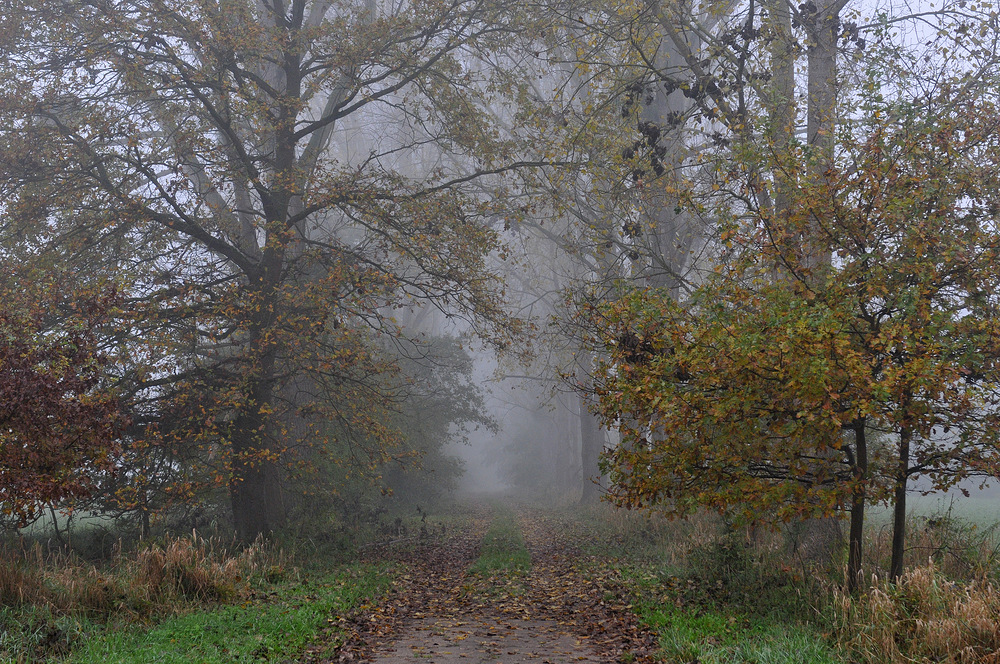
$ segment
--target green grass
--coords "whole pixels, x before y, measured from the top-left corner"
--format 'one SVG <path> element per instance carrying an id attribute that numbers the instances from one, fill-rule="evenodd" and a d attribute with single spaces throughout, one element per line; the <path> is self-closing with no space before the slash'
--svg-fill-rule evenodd
<path id="1" fill-rule="evenodd" d="M 488 575 L 500 572 L 524 572 L 531 568 L 531 557 L 525 546 L 522 533 L 513 515 L 508 512 L 501 512 L 491 524 L 481 543 L 480 554 L 468 571 L 473 574 Z"/>
<path id="2" fill-rule="evenodd" d="M 730 605 L 705 602 L 704 593 L 711 595 L 711 589 L 698 589 L 695 584 L 687 584 L 682 588 L 664 585 L 657 575 L 628 566 L 621 566 L 619 571 L 627 586 L 637 594 L 632 606 L 639 619 L 659 635 L 659 658 L 668 663 L 685 663 L 697 661 L 703 664 L 843 664 L 837 653 L 810 624 L 797 624 L 782 617 L 744 611 Z"/>
<path id="3" fill-rule="evenodd" d="M 937 494 L 926 496 L 914 494 L 907 497 L 907 511 L 909 521 L 918 525 L 923 519 L 947 516 L 981 528 L 988 528 L 1000 523 L 1000 502 L 995 498 L 976 497 L 966 498 Z M 869 508 L 867 512 L 867 525 L 871 528 L 886 528 L 891 525 L 893 513 L 890 506 L 877 505 Z"/>
<path id="4" fill-rule="evenodd" d="M 609 573 L 632 592 L 632 611 L 658 635 L 658 659 L 669 664 L 685 664 L 696 661 L 702 664 L 842 664 L 846 662 L 822 632 L 821 619 L 812 607 L 814 590 L 775 559 L 759 560 L 743 543 L 740 533 L 724 536 L 719 522 L 705 515 L 689 522 L 676 522 L 594 509 L 589 522 L 582 524 L 582 550 L 595 558 L 590 566 L 593 573 Z"/>
<path id="5" fill-rule="evenodd" d="M 196 662 L 202 664 L 241 662 L 282 662 L 295 657 L 326 627 L 335 625 L 338 617 L 385 591 L 394 575 L 386 565 L 355 565 L 299 582 L 290 582 L 274 587 L 263 601 L 247 601 L 239 605 L 228 605 L 205 611 L 197 611 L 164 620 L 149 628 L 106 629 L 76 647 L 67 662 L 74 664 L 163 664 Z M 331 650 L 343 641 L 336 636 L 329 645 Z"/>
<path id="6" fill-rule="evenodd" d="M 659 633 L 660 656 L 667 662 L 689 662 L 697 660 L 703 664 L 842 664 L 835 651 L 828 646 L 822 637 L 806 626 L 784 625 L 720 611 L 684 609 L 666 605 L 657 606 L 646 604 L 635 607 L 640 618 Z"/>

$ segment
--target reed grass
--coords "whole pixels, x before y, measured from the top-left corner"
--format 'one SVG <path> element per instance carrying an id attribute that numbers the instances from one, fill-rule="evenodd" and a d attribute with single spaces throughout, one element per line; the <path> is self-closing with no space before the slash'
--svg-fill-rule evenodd
<path id="1" fill-rule="evenodd" d="M 997 664 L 1000 660 L 1000 593 L 994 583 L 985 578 L 962 582 L 950 580 L 933 562 L 909 570 L 895 583 L 875 578 L 867 591 L 856 598 L 837 590 L 833 603 L 834 626 L 837 640 L 858 664 Z"/>

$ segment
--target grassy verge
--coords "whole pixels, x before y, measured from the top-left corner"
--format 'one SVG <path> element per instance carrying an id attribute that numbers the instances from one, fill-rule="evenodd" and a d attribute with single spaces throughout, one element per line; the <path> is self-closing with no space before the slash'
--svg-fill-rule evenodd
<path id="1" fill-rule="evenodd" d="M 712 601 L 711 596 L 719 587 L 701 588 L 691 579 L 680 587 L 672 581 L 665 584 L 661 577 L 641 568 L 624 565 L 619 568 L 620 577 L 636 596 L 631 606 L 640 620 L 655 631 L 659 638 L 660 658 L 667 662 L 713 664 L 839 664 L 844 661 L 811 624 L 797 622 L 775 613 L 753 611 L 740 604 Z"/>
<path id="2" fill-rule="evenodd" d="M 877 581 L 862 595 L 855 598 L 838 592 L 833 603 L 833 620 L 837 638 L 851 654 L 851 661 L 866 664 L 940 663 L 951 664 L 992 664 L 1000 660 L 1000 590 L 987 578 L 961 583 L 950 580 L 932 563 L 906 571 L 896 583 Z"/>
<path id="3" fill-rule="evenodd" d="M 610 510 L 595 508 L 587 522 L 581 525 L 580 549 L 591 556 L 594 574 L 609 574 L 632 594 L 631 607 L 641 621 L 658 634 L 659 658 L 668 663 L 738 664 L 841 664 L 846 661 L 824 632 L 829 632 L 814 605 L 826 601 L 815 584 L 784 564 L 774 552 L 757 552 L 740 532 L 726 534 L 718 520 L 705 515 L 686 522 L 674 522 Z"/>
<path id="4" fill-rule="evenodd" d="M 115 664 L 161 662 L 165 664 L 195 662 L 206 664 L 250 661 L 257 662 L 283 662 L 299 654 L 327 628 L 336 629 L 337 618 L 386 590 L 393 576 L 387 566 L 355 565 L 306 579 L 277 584 L 251 601 L 188 613 L 164 620 L 151 628 L 105 629 L 75 649 L 68 662 L 75 664 Z M 324 641 L 327 651 L 318 656 L 329 656 L 344 640 L 335 634 Z"/>
<path id="5" fill-rule="evenodd" d="M 700 515 L 694 522 L 676 523 L 595 508 L 589 522 L 582 525 L 584 551 L 593 556 L 597 567 L 610 565 L 616 578 L 633 593 L 632 607 L 643 622 L 658 632 L 661 659 L 671 663 L 825 664 L 839 662 L 866 664 L 995 664 L 1000 647 L 1000 593 L 997 582 L 1000 553 L 996 524 L 967 521 L 950 507 L 943 513 L 911 516 L 906 574 L 895 584 L 883 580 L 888 559 L 888 530 L 873 525 L 865 539 L 866 568 L 875 578 L 865 592 L 853 598 L 838 590 L 843 574 L 828 564 L 791 562 L 787 543 L 773 533 L 730 531 Z"/>
<path id="6" fill-rule="evenodd" d="M 482 541 L 479 557 L 469 570 L 471 574 L 488 575 L 509 572 L 524 572 L 531 568 L 530 554 L 525 547 L 523 536 L 513 514 L 508 511 L 501 511 L 492 522 Z"/>
<path id="7" fill-rule="evenodd" d="M 328 620 L 386 589 L 393 574 L 388 566 L 344 566 L 338 558 L 320 555 L 310 556 L 308 572 L 292 566 L 289 558 L 273 546 L 259 542 L 247 547 L 231 547 L 217 540 L 193 537 L 152 540 L 131 551 L 116 548 L 113 556 L 95 564 L 63 551 L 47 553 L 38 545 L 24 549 L 11 542 L 0 553 L 0 662 L 181 662 L 284 661 L 326 629 Z"/>

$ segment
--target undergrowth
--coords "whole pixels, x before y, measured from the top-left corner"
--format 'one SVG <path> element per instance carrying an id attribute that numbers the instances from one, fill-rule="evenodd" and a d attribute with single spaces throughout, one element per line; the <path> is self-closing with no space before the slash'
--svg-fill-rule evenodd
<path id="1" fill-rule="evenodd" d="M 306 648 L 310 646 L 310 657 L 325 661 L 334 656 L 347 635 L 341 626 L 342 619 L 369 599 L 385 592 L 394 576 L 386 565 L 353 565 L 307 577 L 288 579 L 235 604 L 223 605 L 207 611 L 196 611 L 165 619 L 152 628 L 135 627 L 125 630 L 105 629 L 76 649 L 66 664 L 144 664 L 155 661 L 165 664 L 220 664 L 232 662 L 285 662 L 301 657 Z M 320 639 L 323 630 L 333 632 Z"/>
<path id="2" fill-rule="evenodd" d="M 717 520 L 703 515 L 688 524 L 601 510 L 584 527 L 588 552 L 600 559 L 612 558 L 619 574 L 634 594 L 633 607 L 643 621 L 658 632 L 662 658 L 668 662 L 715 662 L 790 663 L 856 662 L 860 664 L 1000 664 L 1000 542 L 995 528 L 966 523 L 949 509 L 936 515 L 911 517 L 906 560 L 908 570 L 895 585 L 883 579 L 889 553 L 887 530 L 873 526 L 866 535 L 865 549 L 869 588 L 854 598 L 842 591 L 842 571 L 819 565 L 788 564 L 793 559 L 778 537 L 753 531 L 726 528 Z"/>
<path id="3" fill-rule="evenodd" d="M 185 538 L 168 537 L 131 551 L 117 547 L 111 558 L 98 566 L 62 549 L 46 553 L 38 543 L 24 551 L 10 544 L 0 555 L 0 655 L 0 661 L 19 662 L 42 661 L 68 654 L 104 624 L 147 623 L 159 616 L 235 599 L 248 593 L 253 587 L 283 574 L 288 562 L 283 555 L 260 541 L 246 547 L 230 547 L 217 540 L 193 536 Z"/>
<path id="4" fill-rule="evenodd" d="M 932 563 L 908 570 L 896 584 L 877 579 L 867 591 L 857 598 L 838 592 L 831 608 L 837 639 L 851 655 L 853 661 L 865 664 L 941 663 L 948 664 L 994 664 L 1000 661 L 1000 590 L 986 578 L 963 583 L 950 580 Z"/>
<path id="5" fill-rule="evenodd" d="M 788 563 L 776 535 L 725 526 L 716 516 L 701 514 L 686 522 L 612 511 L 595 507 L 595 519 L 586 525 L 581 547 L 598 561 L 610 559 L 616 573 L 633 595 L 631 605 L 641 621 L 658 634 L 659 656 L 664 662 L 714 664 L 834 664 L 842 661 L 836 650 L 823 636 L 813 602 L 821 587 Z"/>

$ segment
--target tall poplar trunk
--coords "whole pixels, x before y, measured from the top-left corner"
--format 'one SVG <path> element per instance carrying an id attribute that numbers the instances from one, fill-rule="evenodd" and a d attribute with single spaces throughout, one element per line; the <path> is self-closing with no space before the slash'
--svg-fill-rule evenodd
<path id="1" fill-rule="evenodd" d="M 654 125 L 658 140 L 650 147 L 649 163 L 642 164 L 649 182 L 638 188 L 642 210 L 651 230 L 643 240 L 648 246 L 650 263 L 643 271 L 649 285 L 667 289 L 675 299 L 679 297 L 685 268 L 696 239 L 696 230 L 688 212 L 682 209 L 676 192 L 685 190 L 681 167 L 688 152 L 684 127 L 694 104 L 675 83 L 679 82 L 690 88 L 697 87 L 686 56 L 697 51 L 698 44 L 687 43 L 684 53 L 671 38 L 665 37 L 660 42 L 655 61 L 659 79 L 653 84 L 652 99 L 640 112 L 640 127 Z M 660 24 L 676 32 L 671 13 L 655 3 Z M 668 89 L 664 78 L 674 82 Z"/>
<path id="2" fill-rule="evenodd" d="M 603 437 L 598 418 L 589 411 L 585 398 L 581 395 L 579 401 L 580 408 L 579 413 L 581 436 L 582 488 L 581 503 L 596 503 L 600 498 L 601 493 L 600 487 L 594 480 L 600 476 L 599 461 L 603 446 Z"/>
<path id="3" fill-rule="evenodd" d="M 769 88 L 768 108 L 769 122 L 766 138 L 777 159 L 772 172 L 775 184 L 774 215 L 781 216 L 786 214 L 791 202 L 791 189 L 795 186 L 793 169 L 787 156 L 793 141 L 796 119 L 795 86 L 795 55 L 796 45 L 792 34 L 791 15 L 789 7 L 785 0 L 766 0 L 764 5 L 767 9 L 772 37 L 769 44 L 772 77 Z"/>
<path id="4" fill-rule="evenodd" d="M 839 12 L 847 0 L 820 0 L 810 4 L 816 12 L 805 16 L 809 42 L 807 52 L 807 143 L 812 149 L 812 160 L 808 169 L 808 178 L 816 184 L 824 179 L 833 162 L 834 156 L 838 84 L 837 77 L 837 42 L 840 26 Z M 802 256 L 802 266 L 809 271 L 815 280 L 821 280 L 823 272 L 830 266 L 830 254 L 826 247 L 824 232 L 814 219 L 803 237 Z"/>
<path id="5" fill-rule="evenodd" d="M 837 39 L 840 26 L 839 12 L 843 5 L 843 0 L 821 0 L 816 6 L 815 13 L 807 17 L 807 23 L 809 43 L 807 53 L 808 70 L 807 83 L 807 143 L 815 148 L 814 172 L 822 175 L 832 160 L 835 141 L 837 84 Z"/>

